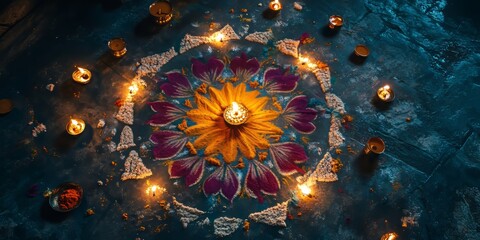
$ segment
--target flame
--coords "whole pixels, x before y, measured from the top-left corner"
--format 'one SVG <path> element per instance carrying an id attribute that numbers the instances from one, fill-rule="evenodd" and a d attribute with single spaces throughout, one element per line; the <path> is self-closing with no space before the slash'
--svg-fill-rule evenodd
<path id="1" fill-rule="evenodd" d="M 310 195 L 311 193 L 311 188 L 308 186 L 304 184 L 300 185 L 298 185 L 298 187 L 304 196 L 305 195 Z"/>
<path id="2" fill-rule="evenodd" d="M 234 113 L 238 113 L 239 107 L 238 103 L 234 102 L 232 102 L 231 106 L 232 104 L 232 109 Z"/>
<path id="3" fill-rule="evenodd" d="M 157 192 L 157 189 L 161 194 L 166 190 L 164 189 L 163 189 L 157 185 L 152 185 L 148 187 L 147 186 L 146 193 L 147 195 L 151 195 L 155 196 Z"/>
<path id="4" fill-rule="evenodd" d="M 85 74 L 86 73 L 86 69 L 85 68 L 77 67 L 77 68 L 80 72 L 81 74 Z"/>
<path id="5" fill-rule="evenodd" d="M 71 124 L 75 126 L 79 125 L 78 124 L 78 121 L 74 119 L 71 119 Z"/>
<path id="6" fill-rule="evenodd" d="M 132 83 L 131 87 L 130 85 L 129 88 L 129 92 L 132 96 L 136 94 L 137 93 L 139 89 L 137 84 L 136 83 Z"/>
<path id="7" fill-rule="evenodd" d="M 280 2 L 278 1 L 280 0 L 274 0 L 272 1 L 271 1 L 269 5 L 271 9 L 277 11 L 275 10 L 280 10 L 282 7 Z"/>
<path id="8" fill-rule="evenodd" d="M 390 86 L 388 85 L 386 85 L 382 88 L 385 90 L 389 90 L 390 88 Z"/>

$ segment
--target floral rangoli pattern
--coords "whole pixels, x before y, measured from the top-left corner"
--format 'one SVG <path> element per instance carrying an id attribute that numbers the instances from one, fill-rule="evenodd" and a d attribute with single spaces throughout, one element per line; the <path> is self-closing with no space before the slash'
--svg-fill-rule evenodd
<path id="1" fill-rule="evenodd" d="M 317 110 L 308 107 L 308 98 L 304 95 L 290 96 L 295 89 L 300 78 L 288 69 L 273 67 L 265 69 L 262 77 L 257 76 L 260 71 L 261 65 L 256 58 L 249 58 L 245 53 L 230 60 L 227 70 L 225 63 L 218 58 L 212 57 L 205 62 L 201 59 L 192 59 L 191 71 L 192 77 L 184 73 L 174 71 L 165 73 L 166 81 L 159 87 L 168 99 L 150 103 L 151 108 L 155 113 L 147 123 L 160 129 L 152 134 L 150 139 L 155 145 L 153 153 L 155 159 L 166 161 L 170 178 L 182 178 L 188 188 L 201 182 L 203 191 L 207 196 L 219 194 L 231 202 L 243 191 L 240 176 L 244 176 L 243 185 L 244 191 L 249 197 L 256 198 L 260 202 L 264 202 L 264 195 L 275 195 L 281 187 L 277 174 L 284 176 L 306 173 L 300 166 L 309 159 L 302 143 L 290 141 L 288 137 L 283 136 L 286 129 L 290 128 L 301 134 L 312 134 L 316 128 L 312 122 L 317 116 Z M 248 109 L 248 119 L 241 125 L 232 125 L 224 120 L 224 110 L 234 102 L 241 104 Z M 284 107 L 276 100 L 279 95 L 290 99 Z M 213 166 L 215 170 L 208 172 L 207 166 Z M 272 162 L 271 168 L 267 162 Z"/>

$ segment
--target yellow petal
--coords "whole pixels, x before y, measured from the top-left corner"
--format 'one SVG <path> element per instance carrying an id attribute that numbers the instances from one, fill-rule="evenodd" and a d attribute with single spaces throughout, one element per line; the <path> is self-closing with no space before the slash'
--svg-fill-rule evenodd
<path id="1" fill-rule="evenodd" d="M 202 110 L 198 109 L 194 109 L 187 112 L 187 117 L 188 117 L 193 121 L 197 123 L 200 123 L 204 121 L 216 121 L 220 116 L 207 111 Z"/>
<path id="2" fill-rule="evenodd" d="M 210 131 L 201 135 L 193 142 L 194 146 L 198 149 L 200 149 L 204 148 L 210 144 L 211 144 L 212 140 L 212 139 L 216 139 L 217 137 L 222 136 L 226 133 L 223 132 L 226 130 L 222 129 L 211 129 Z"/>
<path id="3" fill-rule="evenodd" d="M 229 164 L 235 161 L 238 152 L 237 145 L 238 145 L 237 142 L 238 142 L 235 136 L 229 135 L 231 136 L 226 135 L 228 136 L 225 136 L 225 141 L 222 148 L 220 150 L 224 158 L 224 161 L 228 164 Z"/>
<path id="4" fill-rule="evenodd" d="M 227 101 L 227 99 L 224 94 L 223 91 L 217 89 L 212 87 L 209 88 L 210 94 L 210 95 L 213 101 L 217 101 L 217 102 L 223 109 L 229 106 L 231 103 Z"/>
<path id="5" fill-rule="evenodd" d="M 269 99 L 268 97 L 259 97 L 261 98 L 249 99 L 244 99 L 243 102 L 244 104 L 251 113 L 254 113 L 262 110 L 267 103 Z"/>
<path id="6" fill-rule="evenodd" d="M 245 127 L 260 134 L 262 134 L 267 135 L 265 134 L 272 135 L 279 135 L 283 134 L 283 130 L 270 122 L 263 122 L 257 121 L 253 121 L 245 124 Z"/>
<path id="7" fill-rule="evenodd" d="M 207 133 L 211 131 L 215 128 L 217 124 L 214 122 L 208 122 L 204 121 L 202 124 L 198 124 L 187 128 L 184 132 L 188 135 L 199 135 Z"/>
<path id="8" fill-rule="evenodd" d="M 277 118 L 280 114 L 281 113 L 271 110 L 266 110 L 264 111 L 258 111 L 253 114 L 248 118 L 247 122 L 252 122 L 263 121 L 261 122 L 271 121 Z"/>
<path id="9" fill-rule="evenodd" d="M 217 102 L 213 102 L 211 101 L 205 97 L 197 93 L 195 93 L 195 99 L 199 110 L 203 110 L 208 111 L 216 115 L 220 115 L 222 114 L 222 110 L 218 104 Z"/>

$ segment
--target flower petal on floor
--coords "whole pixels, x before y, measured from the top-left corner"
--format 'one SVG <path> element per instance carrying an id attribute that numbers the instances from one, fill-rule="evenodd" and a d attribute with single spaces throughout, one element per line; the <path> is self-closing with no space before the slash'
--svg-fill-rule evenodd
<path id="1" fill-rule="evenodd" d="M 157 113 L 153 115 L 147 123 L 151 125 L 152 126 L 163 126 L 167 125 L 176 120 L 186 116 L 186 113 L 175 105 L 168 102 L 160 101 L 156 101 L 158 102 L 154 102 L 148 103 L 153 111 Z"/>
<path id="2" fill-rule="evenodd" d="M 265 71 L 264 76 L 264 80 L 263 85 L 267 92 L 272 93 L 285 93 L 292 92 L 296 88 L 299 77 L 293 74 L 287 73 L 289 72 L 285 70 L 280 68 L 270 68 Z"/>
<path id="3" fill-rule="evenodd" d="M 270 145 L 270 151 L 274 164 L 277 169 L 279 173 L 285 176 L 293 174 L 297 172 L 303 174 L 306 172 L 295 164 L 300 163 L 304 163 L 308 159 L 304 149 L 301 145 L 291 142 L 287 142 L 285 143 L 275 143 Z"/>
<path id="4" fill-rule="evenodd" d="M 223 164 L 222 166 L 217 168 L 205 181 L 203 186 L 203 190 L 206 195 L 218 194 L 219 193 L 225 198 L 231 202 L 232 202 L 235 197 L 240 193 L 240 186 L 239 181 L 237 176 L 233 170 L 229 165 Z"/>
<path id="5" fill-rule="evenodd" d="M 194 185 L 198 183 L 201 179 L 203 175 L 205 166 L 205 160 L 197 156 L 192 156 L 194 157 L 189 157 L 181 159 L 175 160 L 169 165 L 168 172 L 171 178 L 180 178 L 184 177 L 186 186 L 189 187 Z"/>
<path id="6" fill-rule="evenodd" d="M 151 141 L 157 145 L 153 148 L 153 153 L 155 160 L 164 160 L 172 158 L 178 154 L 184 147 L 188 140 L 188 137 L 182 132 L 165 130 L 161 130 L 153 133 L 150 138 L 150 142 Z"/>
<path id="7" fill-rule="evenodd" d="M 241 80 L 248 80 L 259 71 L 260 67 L 260 65 L 257 59 L 256 58 L 252 58 L 248 59 L 246 54 L 242 52 L 241 56 L 238 56 L 232 59 L 230 63 L 230 68 L 235 75 L 236 76 Z"/>
<path id="8" fill-rule="evenodd" d="M 317 111 L 311 108 L 307 108 L 308 101 L 307 96 L 301 95 L 293 98 L 289 101 L 282 114 L 282 117 L 294 128 L 299 132 L 303 134 L 310 134 L 314 132 L 316 128 L 312 122 L 317 116 Z"/>
<path id="9" fill-rule="evenodd" d="M 168 96 L 175 98 L 187 98 L 193 96 L 193 91 L 191 86 L 187 78 L 182 74 L 178 72 L 168 72 L 170 73 L 166 73 L 166 75 L 168 82 L 165 83 L 160 86 L 161 90 Z"/>
<path id="10" fill-rule="evenodd" d="M 249 165 L 248 172 L 245 181 L 245 188 L 247 193 L 250 197 L 257 198 L 260 203 L 263 203 L 264 200 L 262 194 L 271 195 L 276 195 L 276 194 L 280 188 L 280 184 L 278 179 L 272 171 L 266 166 L 260 162 L 256 160 L 252 160 Z"/>
<path id="11" fill-rule="evenodd" d="M 220 60 L 214 57 L 212 57 L 206 62 L 208 63 L 204 63 L 197 59 L 193 58 L 192 59 L 192 72 L 195 77 L 204 82 L 210 84 L 216 81 L 221 75 L 224 68 L 224 63 Z"/>

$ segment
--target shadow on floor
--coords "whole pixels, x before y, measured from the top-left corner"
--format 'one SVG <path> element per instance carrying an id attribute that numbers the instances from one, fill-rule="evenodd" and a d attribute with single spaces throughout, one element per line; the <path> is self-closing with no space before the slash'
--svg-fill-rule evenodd
<path id="1" fill-rule="evenodd" d="M 40 213 L 41 218 L 46 221 L 54 223 L 58 223 L 62 222 L 69 217 L 70 213 L 71 212 L 58 212 L 52 209 L 49 204 L 48 199 L 49 198 L 46 198 L 41 206 Z"/>
<path id="2" fill-rule="evenodd" d="M 157 34 L 162 29 L 169 24 L 162 25 L 158 24 L 152 16 L 147 16 L 144 18 L 135 26 L 134 31 L 135 35 L 139 36 L 140 37 L 148 37 Z"/>
<path id="3" fill-rule="evenodd" d="M 360 176 L 368 178 L 372 177 L 378 167 L 378 161 L 379 155 L 373 154 L 365 154 L 362 150 L 362 152 L 354 161 L 356 169 L 357 169 Z"/>
<path id="4" fill-rule="evenodd" d="M 339 27 L 333 29 L 329 28 L 329 26 L 328 24 L 323 27 L 322 27 L 320 31 L 321 35 L 327 38 L 330 38 L 335 36 L 339 33 L 341 28 Z"/>

